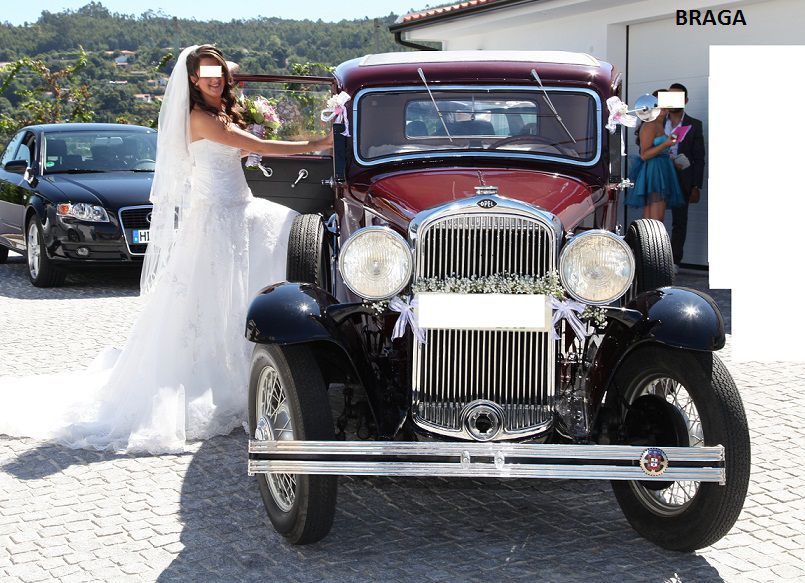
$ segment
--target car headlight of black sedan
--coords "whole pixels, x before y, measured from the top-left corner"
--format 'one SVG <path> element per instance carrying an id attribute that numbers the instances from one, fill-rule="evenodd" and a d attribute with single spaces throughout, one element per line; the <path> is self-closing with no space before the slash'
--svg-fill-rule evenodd
<path id="1" fill-rule="evenodd" d="M 109 222 L 109 217 L 107 212 L 103 207 L 86 203 L 62 203 L 57 205 L 57 214 L 61 217 L 71 217 L 85 221 L 96 222 Z"/>

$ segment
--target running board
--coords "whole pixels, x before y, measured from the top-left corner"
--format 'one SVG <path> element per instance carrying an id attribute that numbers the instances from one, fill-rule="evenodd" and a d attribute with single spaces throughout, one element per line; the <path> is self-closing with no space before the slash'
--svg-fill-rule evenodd
<path id="1" fill-rule="evenodd" d="M 661 481 L 691 481 L 725 483 L 724 446 L 694 447 L 675 447 L 501 443 L 338 441 L 267 441 L 249 440 L 248 475 L 277 473 L 298 474 L 487 477 Z"/>

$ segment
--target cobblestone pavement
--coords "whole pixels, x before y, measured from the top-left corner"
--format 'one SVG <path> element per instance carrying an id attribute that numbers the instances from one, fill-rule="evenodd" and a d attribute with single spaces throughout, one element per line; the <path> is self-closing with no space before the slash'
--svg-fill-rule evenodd
<path id="1" fill-rule="evenodd" d="M 0 437 L 0 580 L 46 580 L 273 581 L 665 581 L 776 580 L 805 578 L 805 481 L 800 463 L 805 437 L 805 365 L 732 363 L 728 344 L 722 355 L 735 377 L 747 407 L 753 442 L 753 474 L 746 506 L 732 533 L 710 548 L 695 554 L 667 553 L 638 537 L 624 519 L 606 482 L 442 479 L 341 478 L 336 522 L 328 539 L 316 545 L 296 549 L 285 544 L 270 529 L 255 484 L 245 473 L 245 435 L 240 432 L 194 445 L 189 455 L 143 457 L 68 450 L 28 440 Z M 39 291 L 28 284 L 21 258 L 12 255 L 9 265 L 0 265 L 0 375 L 80 368 L 103 345 L 120 344 L 138 310 L 137 275 L 92 273 L 70 278 L 64 288 Z M 680 284 L 705 288 L 706 276 L 689 272 L 679 277 Z M 723 308 L 729 309 L 729 292 L 715 293 Z"/>

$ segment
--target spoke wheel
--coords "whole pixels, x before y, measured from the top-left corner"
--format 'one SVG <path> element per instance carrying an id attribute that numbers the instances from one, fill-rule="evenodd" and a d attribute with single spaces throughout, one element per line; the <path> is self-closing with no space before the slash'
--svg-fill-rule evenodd
<path id="1" fill-rule="evenodd" d="M 704 437 L 700 415 L 693 400 L 685 387 L 673 378 L 661 377 L 648 381 L 637 391 L 636 398 L 648 396 L 660 399 L 669 405 L 666 409 L 671 415 L 677 417 L 674 421 L 683 426 L 684 439 L 674 439 L 675 443 L 655 444 L 662 445 L 704 447 Z M 676 482 L 629 482 L 635 493 L 649 509 L 661 516 L 673 516 L 681 514 L 690 504 L 698 491 L 700 483 L 696 481 L 678 481 Z"/>
<path id="2" fill-rule="evenodd" d="M 249 422 L 256 440 L 274 440 L 325 441 L 335 439 L 334 424 L 323 376 L 312 350 L 306 346 L 294 346 L 256 345 L 253 354 L 249 393 Z M 316 542 L 328 534 L 333 522 L 337 490 L 337 476 L 324 475 L 257 474 L 257 483 L 269 518 L 275 530 L 293 544 L 306 544 Z"/>
<path id="3" fill-rule="evenodd" d="M 617 370 L 607 395 L 607 406 L 621 418 L 619 443 L 630 445 L 699 447 L 721 445 L 725 448 L 726 484 L 690 481 L 612 481 L 613 492 L 625 516 L 634 529 L 647 539 L 663 548 L 679 551 L 693 551 L 713 544 L 728 533 L 739 516 L 747 493 L 750 471 L 750 449 L 748 428 L 740 395 L 728 371 L 714 354 L 679 349 L 655 344 L 637 348 L 627 356 Z"/>
<path id="4" fill-rule="evenodd" d="M 261 371 L 258 383 L 256 407 L 259 415 L 255 432 L 255 438 L 262 440 L 293 440 L 293 426 L 287 396 L 280 380 L 279 374 L 275 368 L 269 365 Z M 268 474 L 266 478 L 272 495 L 279 508 L 286 512 L 291 510 L 296 494 L 296 476 L 291 474 Z"/>

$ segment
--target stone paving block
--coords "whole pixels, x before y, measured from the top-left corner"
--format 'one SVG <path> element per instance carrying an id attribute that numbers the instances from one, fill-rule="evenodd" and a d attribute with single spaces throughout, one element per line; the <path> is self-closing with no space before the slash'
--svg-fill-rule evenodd
<path id="1" fill-rule="evenodd" d="M 805 441 L 805 365 L 732 363 L 730 339 L 721 354 L 743 395 L 752 436 L 753 464 L 749 498 L 734 530 L 715 546 L 691 555 L 665 552 L 641 539 L 622 517 L 608 484 L 596 482 L 421 478 L 340 478 L 339 506 L 332 534 L 322 542 L 305 548 L 290 547 L 271 529 L 253 480 L 244 475 L 246 437 L 242 431 L 192 445 L 190 454 L 175 456 L 124 456 L 68 450 L 25 439 L 0 439 L 0 580 L 22 580 L 21 576 L 66 581 L 260 581 L 338 582 L 445 581 L 643 582 L 649 564 L 653 580 L 677 582 L 803 580 L 805 537 L 805 479 L 790 464 Z M 47 362 L 53 372 L 92 359 L 99 346 L 117 343 L 141 306 L 134 279 L 127 283 L 90 275 L 57 290 L 39 290 L 28 285 L 21 262 L 0 265 L 0 309 L 0 331 L 23 329 L 20 315 L 46 322 L 49 313 L 101 313 L 105 316 L 86 323 L 93 331 L 93 342 L 70 344 L 70 338 L 26 335 L 26 345 L 12 339 L 0 365 L 0 374 L 25 374 L 35 363 L 32 357 L 69 344 L 74 354 Z M 38 558 L 22 563 L 13 562 L 30 552 Z M 695 287 L 702 281 L 694 279 L 682 283 Z M 39 540 L 30 533 L 46 533 Z"/>

